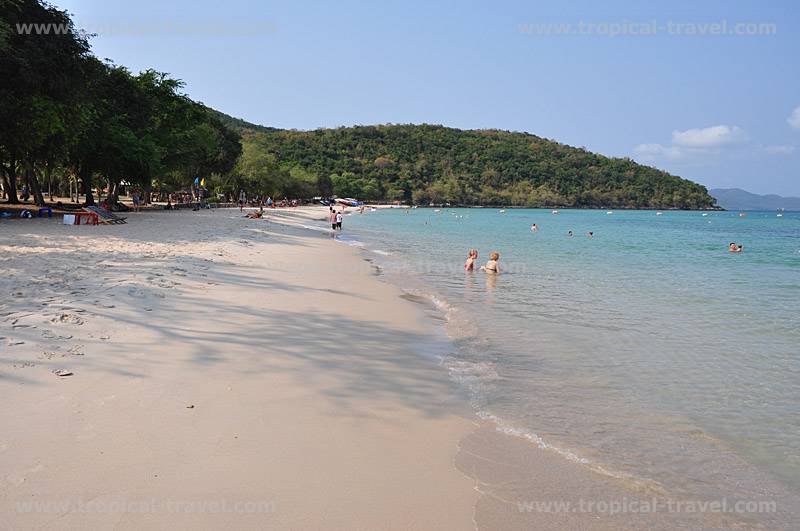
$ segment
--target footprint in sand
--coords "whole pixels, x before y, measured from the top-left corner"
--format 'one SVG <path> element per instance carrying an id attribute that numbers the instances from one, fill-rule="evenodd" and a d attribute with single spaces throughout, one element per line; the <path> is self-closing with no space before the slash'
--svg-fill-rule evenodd
<path id="1" fill-rule="evenodd" d="M 85 321 L 77 315 L 65 313 L 51 319 L 50 322 L 55 323 L 67 324 L 78 325 L 83 325 Z"/>
<path id="2" fill-rule="evenodd" d="M 7 346 L 11 347 L 14 346 L 22 345 L 26 342 L 20 340 L 16 340 L 8 339 L 7 342 Z"/>
<path id="3" fill-rule="evenodd" d="M 71 355 L 79 356 L 83 356 L 84 354 L 84 345 L 80 344 L 76 344 L 69 348 L 67 352 Z"/>
<path id="4" fill-rule="evenodd" d="M 44 466 L 40 463 L 28 469 L 13 472 L 5 477 L 6 481 L 13 485 L 20 485 L 25 482 L 28 476 L 34 473 L 44 470 Z"/>
<path id="5" fill-rule="evenodd" d="M 133 287 L 132 287 L 128 289 L 128 295 L 133 297 L 140 298 L 144 298 L 146 295 L 144 291 L 139 288 Z"/>
<path id="6" fill-rule="evenodd" d="M 47 339 L 64 340 L 68 340 L 73 338 L 73 336 L 68 334 L 69 335 L 58 335 L 54 333 L 50 330 L 44 330 L 42 334 L 43 337 Z"/>
<path id="7" fill-rule="evenodd" d="M 35 365 L 33 362 L 29 361 L 21 361 L 23 362 L 18 362 L 13 364 L 14 369 L 15 368 L 19 368 L 34 367 Z"/>

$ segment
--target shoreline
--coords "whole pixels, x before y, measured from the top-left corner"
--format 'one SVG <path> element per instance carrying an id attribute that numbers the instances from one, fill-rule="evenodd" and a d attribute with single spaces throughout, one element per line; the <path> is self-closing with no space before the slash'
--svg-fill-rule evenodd
<path id="1" fill-rule="evenodd" d="M 11 306 L 25 300 L 33 307 L 8 320 L 10 307 L 2 306 L 0 352 L 0 396 L 17 405 L 0 418 L 12 436 L 0 436 L 0 506 L 17 527 L 109 526 L 126 528 L 200 525 L 256 527 L 503 529 L 705 529 L 741 523 L 729 514 L 696 515 L 668 512 L 580 510 L 580 503 L 651 499 L 651 494 L 602 476 L 477 416 L 437 358 L 451 347 L 436 322 L 416 303 L 404 300 L 402 288 L 377 277 L 378 270 L 355 249 L 326 238 L 325 207 L 269 211 L 268 221 L 243 219 L 237 210 L 173 213 L 174 221 L 154 214 L 134 214 L 126 227 L 71 227 L 34 220 L 47 235 L 33 235 L 29 225 L 13 225 L 34 240 L 17 249 L 46 273 L 35 284 L 46 296 L 0 284 L 13 295 Z M 269 511 L 249 514 L 169 513 L 169 506 L 146 514 L 19 513 L 13 504 L 26 499 L 63 500 L 65 495 L 102 502 L 155 499 L 179 502 L 261 501 Z M 48 371 L 59 365 L 75 372 L 61 379 Z M 7 250 L 15 235 L 0 232 L 0 248 Z M 92 243 L 88 256 L 76 256 L 77 243 Z M 553 502 L 570 504 L 570 509 L 535 506 Z M 2 263 L 14 275 L 14 254 Z M 11 346 L 18 336 L 27 342 Z"/>
<path id="2" fill-rule="evenodd" d="M 726 455 L 721 468 L 704 467 L 703 473 L 730 473 L 738 477 L 744 474 L 749 475 L 751 489 L 702 495 L 680 487 L 676 490 L 661 484 L 657 479 L 618 467 L 592 457 L 591 443 L 571 446 L 563 441 L 544 439 L 524 424 L 499 418 L 481 404 L 482 394 L 478 392 L 472 414 L 479 419 L 480 440 L 487 446 L 477 453 L 492 454 L 497 447 L 508 449 L 495 464 L 507 466 L 505 482 L 512 476 L 518 488 L 507 489 L 497 478 L 497 470 L 490 472 L 478 465 L 481 474 L 473 475 L 468 466 L 464 471 L 476 478 L 486 499 L 478 507 L 490 506 L 493 498 L 495 515 L 507 519 L 511 528 L 549 528 L 553 521 L 542 515 L 518 515 L 508 497 L 524 504 L 525 500 L 570 505 L 571 518 L 589 528 L 615 528 L 624 524 L 637 528 L 673 529 L 677 526 L 692 528 L 756 526 L 767 524 L 776 529 L 791 528 L 790 520 L 795 522 L 798 499 L 776 478 L 742 460 L 739 455 L 720 441 Z M 356 231 L 356 246 L 366 258 L 386 268 L 381 278 L 403 290 L 409 299 L 441 315 L 436 321 L 438 325 L 447 329 L 452 342 L 460 342 L 472 336 L 474 324 L 464 320 L 466 308 L 449 300 L 448 296 L 420 270 L 409 269 L 405 257 L 393 257 L 399 247 L 369 232 L 361 235 Z M 443 360 L 443 367 L 471 396 L 473 385 L 481 386 L 483 365 L 468 355 Z M 571 488 L 536 485 L 532 483 L 522 486 L 529 477 L 539 477 L 548 466 L 555 470 L 546 483 L 572 482 Z M 541 491 L 556 494 L 549 500 L 542 500 Z M 529 467 L 527 479 L 516 468 L 525 468 L 527 462 Z M 529 509 L 521 506 L 518 511 L 529 513 Z M 641 517 L 649 511 L 650 519 Z M 437 281 L 450 282 L 437 276 Z M 587 502 L 582 509 L 579 502 Z"/>

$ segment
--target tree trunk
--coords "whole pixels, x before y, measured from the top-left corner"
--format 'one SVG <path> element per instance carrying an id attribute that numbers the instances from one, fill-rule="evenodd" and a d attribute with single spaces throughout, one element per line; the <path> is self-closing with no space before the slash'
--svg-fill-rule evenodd
<path id="1" fill-rule="evenodd" d="M 40 185 L 36 176 L 34 162 L 32 159 L 27 159 L 24 163 L 25 177 L 34 200 L 34 203 L 38 206 L 43 207 L 45 204 Z"/>
<path id="2" fill-rule="evenodd" d="M 109 181 L 108 186 L 109 193 L 107 199 L 109 206 L 115 206 L 119 201 L 119 185 L 117 182 L 113 182 Z"/>
<path id="3" fill-rule="evenodd" d="M 6 171 L 8 184 L 8 188 L 7 192 L 9 204 L 19 204 L 19 199 L 17 193 L 16 170 L 16 159 L 13 153 L 9 161 L 9 165 Z"/>
<path id="4" fill-rule="evenodd" d="M 52 161 L 46 161 L 45 166 L 45 176 L 47 181 L 48 189 L 48 195 L 50 202 L 53 202 L 53 198 L 52 175 Z"/>
<path id="5" fill-rule="evenodd" d="M 148 179 L 144 187 L 143 193 L 142 195 L 143 203 L 147 205 L 151 204 L 152 188 L 152 180 Z"/>
<path id="6" fill-rule="evenodd" d="M 95 205 L 94 197 L 92 193 L 91 172 L 81 167 L 79 170 L 78 175 L 81 180 L 83 190 L 85 197 L 85 206 L 91 206 Z"/>
<path id="7" fill-rule="evenodd" d="M 2 186 L 2 198 L 7 200 L 8 196 L 8 191 L 10 187 L 9 184 L 6 167 L 1 161 L 0 163 L 0 177 L 2 177 L 2 182 L 0 182 Z"/>

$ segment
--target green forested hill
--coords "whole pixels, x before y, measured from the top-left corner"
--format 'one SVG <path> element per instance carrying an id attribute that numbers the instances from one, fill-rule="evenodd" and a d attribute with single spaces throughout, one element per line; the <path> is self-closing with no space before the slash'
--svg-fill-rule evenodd
<path id="1" fill-rule="evenodd" d="M 248 178 L 259 166 L 253 162 L 266 160 L 285 175 L 290 169 L 308 184 L 302 189 L 372 200 L 391 200 L 412 201 L 417 204 L 440 203 L 476 205 L 672 208 L 698 209 L 712 207 L 713 201 L 705 187 L 659 170 L 638 164 L 628 159 L 610 158 L 528 134 L 494 130 L 462 130 L 435 125 L 378 125 L 304 131 L 269 129 L 228 117 L 227 125 L 242 131 L 244 150 L 241 168 Z M 265 177 L 262 167 L 260 181 Z"/>

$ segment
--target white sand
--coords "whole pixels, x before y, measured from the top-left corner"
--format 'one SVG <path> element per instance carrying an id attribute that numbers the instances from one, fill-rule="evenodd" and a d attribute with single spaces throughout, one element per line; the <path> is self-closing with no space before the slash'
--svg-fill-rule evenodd
<path id="1" fill-rule="evenodd" d="M 399 298 L 399 291 L 373 277 L 372 268 L 347 247 L 300 229 L 241 218 L 238 211 L 155 213 L 132 214 L 126 226 L 64 226 L 52 219 L 0 223 L 0 516 L 0 528 L 19 529 L 219 529 L 473 529 L 474 483 L 454 467 L 458 441 L 474 428 L 470 415 L 462 414 L 452 386 L 427 355 L 439 339 L 412 304 Z M 72 376 L 57 377 L 55 369 L 71 370 Z"/>

